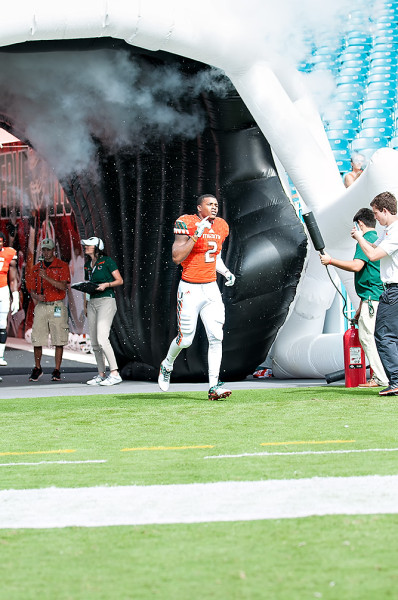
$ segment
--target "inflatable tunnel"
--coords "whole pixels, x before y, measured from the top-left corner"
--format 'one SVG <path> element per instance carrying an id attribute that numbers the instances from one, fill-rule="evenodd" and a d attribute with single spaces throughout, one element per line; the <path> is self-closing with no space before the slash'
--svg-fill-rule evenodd
<path id="1" fill-rule="evenodd" d="M 181 270 L 171 261 L 174 221 L 181 214 L 196 211 L 196 197 L 205 192 L 217 194 L 221 214 L 230 224 L 230 234 L 223 259 L 237 277 L 236 285 L 229 289 L 220 282 L 226 307 L 226 318 L 222 372 L 226 379 L 241 378 L 252 372 L 265 357 L 287 315 L 295 294 L 305 259 L 307 242 L 303 227 L 281 186 L 269 145 L 236 91 L 230 85 L 219 93 L 202 89 L 185 97 L 174 110 L 197 116 L 201 123 L 199 132 L 152 130 L 140 144 L 135 138 L 118 145 L 109 140 L 109 127 L 95 129 L 95 157 L 90 167 L 65 175 L 62 171 L 62 158 L 48 152 L 46 146 L 39 146 L 40 153 L 58 175 L 73 208 L 81 236 L 97 235 L 105 240 L 107 253 L 114 257 L 124 277 L 124 286 L 118 292 L 118 312 L 114 322 L 112 339 L 125 377 L 150 378 L 157 376 L 158 366 L 176 332 L 176 292 Z M 140 73 L 133 85 L 143 87 L 148 72 L 168 68 L 195 82 L 209 70 L 208 66 L 195 61 L 165 53 L 138 50 L 121 41 L 106 39 L 26 43 L 2 49 L 3 60 L 12 65 L 14 76 L 28 64 L 39 62 L 46 75 L 46 86 L 50 91 L 56 87 L 65 67 L 65 81 L 76 54 L 83 65 L 86 57 L 112 62 L 118 54 Z M 0 102 L 2 125 L 37 148 L 32 126 L 43 107 L 38 101 L 29 110 L 30 122 L 23 122 L 26 112 L 22 98 L 12 100 L 6 95 Z M 202 379 L 207 374 L 207 338 L 200 324 L 194 343 L 176 362 L 174 373 L 176 378 Z M 71 117 L 60 112 L 46 135 L 56 138 L 62 134 L 62 119 Z M 104 120 L 114 118 L 110 109 L 100 114 Z M 164 99 L 165 108 L 173 106 L 173 99 Z M 134 106 L 136 118 L 140 120 L 140 108 Z M 96 111 L 96 98 L 92 97 L 92 111 Z M 30 92 L 19 88 L 20 97 Z M 121 131 L 124 110 L 120 109 Z M 52 67 L 56 55 L 56 72 Z M 65 138 L 64 144 L 74 143 Z"/>

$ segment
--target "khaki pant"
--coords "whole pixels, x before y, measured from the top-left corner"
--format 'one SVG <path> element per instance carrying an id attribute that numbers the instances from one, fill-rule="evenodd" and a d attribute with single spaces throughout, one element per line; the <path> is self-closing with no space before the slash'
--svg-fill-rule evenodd
<path id="1" fill-rule="evenodd" d="M 48 336 L 51 335 L 51 344 L 54 346 L 63 346 L 67 345 L 69 336 L 68 317 L 67 309 L 62 300 L 50 303 L 38 302 L 34 309 L 34 319 L 32 329 L 32 334 L 31 338 L 33 346 L 48 346 Z M 61 311 L 59 316 L 55 316 L 54 312 L 56 308 Z"/>
<path id="2" fill-rule="evenodd" d="M 379 305 L 379 301 L 372 301 L 374 312 L 372 316 L 369 313 L 369 306 L 367 301 L 362 301 L 361 310 L 358 322 L 358 333 L 361 344 L 369 362 L 369 364 L 373 371 L 373 378 L 380 384 L 387 385 L 388 379 L 379 356 L 377 349 L 374 335 L 377 311 Z"/>
<path id="3" fill-rule="evenodd" d="M 99 373 L 105 372 L 105 357 L 107 360 L 111 371 L 118 369 L 117 363 L 113 349 L 109 340 L 109 336 L 112 323 L 117 310 L 116 299 L 109 297 L 91 299 L 87 303 L 87 317 L 88 321 L 90 338 Z"/>

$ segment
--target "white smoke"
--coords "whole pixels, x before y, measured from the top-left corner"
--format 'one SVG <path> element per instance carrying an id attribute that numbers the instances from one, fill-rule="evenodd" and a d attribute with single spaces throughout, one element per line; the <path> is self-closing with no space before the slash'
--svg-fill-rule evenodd
<path id="1" fill-rule="evenodd" d="M 96 162 L 96 137 L 111 153 L 123 148 L 142 148 L 147 140 L 162 136 L 168 138 L 174 135 L 192 139 L 202 131 L 205 123 L 204 115 L 197 102 L 193 102 L 201 91 L 216 90 L 219 94 L 224 93 L 230 83 L 215 69 L 187 76 L 176 66 L 153 66 L 139 58 L 132 58 L 127 51 L 102 49 L 80 52 L 7 53 L 0 66 L 0 83 L 9 113 L 13 119 L 26 124 L 25 129 L 26 135 L 40 154 L 49 158 L 59 177 L 86 170 Z"/>
<path id="2" fill-rule="evenodd" d="M 137 57 L 133 60 L 127 50 L 104 50 L 22 53 L 4 53 L 0 68 L 0 79 L 3 101 L 12 120 L 25 124 L 26 136 L 42 156 L 51 157 L 51 163 L 59 177 L 86 170 L 96 162 L 96 137 L 112 152 L 122 148 L 141 148 L 147 140 L 162 136 L 168 138 L 175 135 L 193 138 L 203 130 L 205 120 L 196 99 L 200 92 L 212 90 L 222 95 L 229 86 L 221 71 L 214 69 L 187 75 L 174 66 L 155 66 Z M 236 39 L 236 56 L 237 62 L 253 51 L 270 62 L 284 60 L 290 68 L 308 57 L 315 44 L 321 43 L 325 36 L 340 36 L 352 23 L 352 15 L 361 8 L 364 29 L 368 26 L 372 2 L 361 0 L 335 0 L 325 3 L 314 0 L 247 0 L 216 0 L 212 5 L 214 21 L 218 19 L 221 27 L 230 29 L 231 39 Z M 327 74 L 313 74 L 309 79 L 309 86 L 320 106 L 333 91 L 333 79 Z M 204 10 L 201 4 L 192 5 L 192 20 L 196 11 Z"/>

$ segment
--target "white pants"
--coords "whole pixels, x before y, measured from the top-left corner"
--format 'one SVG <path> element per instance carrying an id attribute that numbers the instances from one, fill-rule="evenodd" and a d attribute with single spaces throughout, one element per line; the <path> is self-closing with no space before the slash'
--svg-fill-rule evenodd
<path id="1" fill-rule="evenodd" d="M 385 372 L 377 350 L 374 335 L 377 310 L 379 303 L 378 301 L 372 301 L 374 311 L 373 315 L 369 315 L 369 307 L 368 302 L 363 300 L 362 302 L 360 314 L 358 321 L 358 329 L 359 339 L 368 360 L 370 366 L 373 371 L 373 377 L 379 384 L 388 385 L 388 378 Z"/>
<path id="2" fill-rule="evenodd" d="M 217 385 L 222 356 L 223 325 L 225 321 L 225 310 L 220 291 L 216 282 L 201 284 L 191 284 L 181 280 L 178 288 L 177 301 L 177 318 L 178 334 L 171 344 L 165 362 L 166 368 L 171 369 L 175 360 L 183 348 L 189 347 L 192 343 L 195 335 L 198 317 L 200 316 L 205 328 L 209 343 L 208 359 L 209 387 Z"/>
<path id="3" fill-rule="evenodd" d="M 0 288 L 0 329 L 7 330 L 7 324 L 8 316 L 10 309 L 10 295 L 9 288 L 7 285 Z"/>

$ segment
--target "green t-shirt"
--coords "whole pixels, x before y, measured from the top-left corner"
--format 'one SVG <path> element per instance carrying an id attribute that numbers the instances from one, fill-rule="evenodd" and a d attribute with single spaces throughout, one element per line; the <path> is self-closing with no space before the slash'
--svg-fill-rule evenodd
<path id="1" fill-rule="evenodd" d="M 107 256 L 99 256 L 93 268 L 91 265 L 91 260 L 86 261 L 84 268 L 85 274 L 85 279 L 97 284 L 104 283 L 110 283 L 114 281 L 114 278 L 111 273 L 118 269 L 117 265 L 113 259 Z M 115 297 L 114 288 L 111 287 L 102 292 L 95 292 L 90 294 L 90 298 Z"/>
<path id="2" fill-rule="evenodd" d="M 354 259 L 360 259 L 366 263 L 361 271 L 355 273 L 355 279 L 354 277 L 356 293 L 363 300 L 373 300 L 378 301 L 383 291 L 383 286 L 380 277 L 380 261 L 371 262 L 357 243 Z M 377 231 L 373 230 L 365 233 L 363 238 L 370 243 L 374 243 L 378 237 Z"/>

